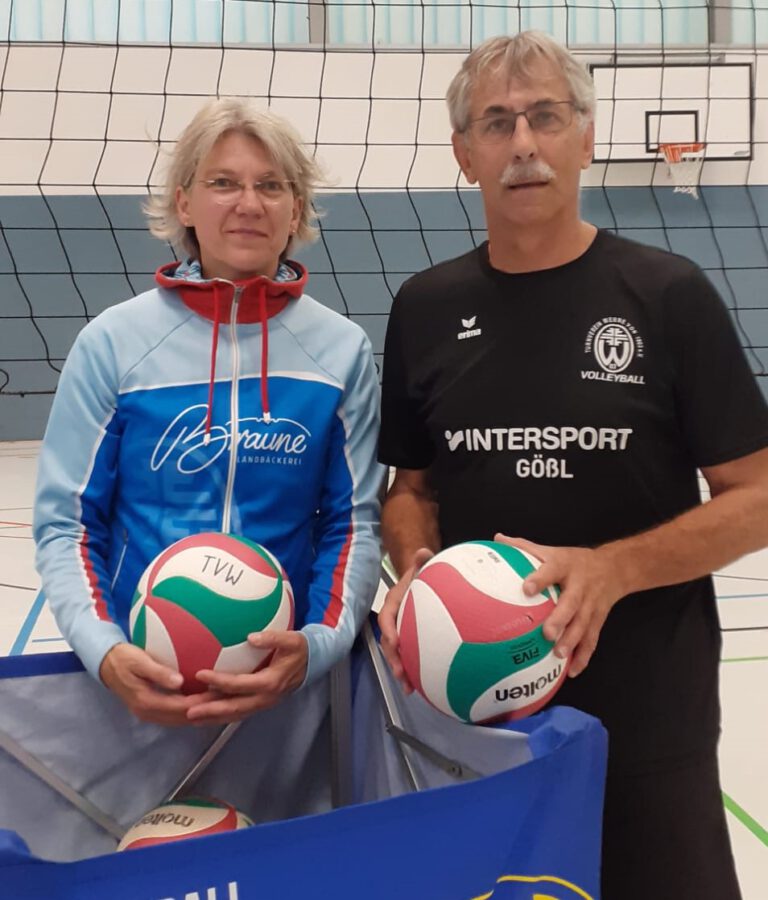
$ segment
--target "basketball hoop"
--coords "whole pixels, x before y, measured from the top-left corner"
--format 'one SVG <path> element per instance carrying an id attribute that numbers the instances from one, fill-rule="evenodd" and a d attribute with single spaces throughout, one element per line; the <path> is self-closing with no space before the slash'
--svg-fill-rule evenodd
<path id="1" fill-rule="evenodd" d="M 659 151 L 663 153 L 671 177 L 675 183 L 674 192 L 689 194 L 695 198 L 698 198 L 697 188 L 704 159 L 706 145 L 702 142 L 694 143 L 663 143 L 659 145 Z"/>

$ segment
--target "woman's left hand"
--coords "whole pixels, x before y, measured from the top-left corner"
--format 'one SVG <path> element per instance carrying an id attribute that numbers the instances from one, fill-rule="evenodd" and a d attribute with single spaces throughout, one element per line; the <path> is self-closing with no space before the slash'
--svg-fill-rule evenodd
<path id="1" fill-rule="evenodd" d="M 224 724 L 242 720 L 259 710 L 267 709 L 275 705 L 287 694 L 297 689 L 305 679 L 308 661 L 308 642 L 300 631 L 275 632 L 266 631 L 249 635 L 249 644 L 260 649 L 273 649 L 273 654 L 268 664 L 258 671 L 250 674 L 229 674 L 206 670 L 199 671 L 195 676 L 210 689 L 220 693 L 222 697 L 192 706 L 187 713 L 188 720 L 192 723 L 201 725 Z"/>

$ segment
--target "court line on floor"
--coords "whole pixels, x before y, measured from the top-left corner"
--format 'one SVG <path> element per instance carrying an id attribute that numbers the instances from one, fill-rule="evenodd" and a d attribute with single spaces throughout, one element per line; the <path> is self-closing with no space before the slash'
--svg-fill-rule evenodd
<path id="1" fill-rule="evenodd" d="M 760 841 L 768 848 L 768 831 L 728 795 L 724 791 L 722 795 L 725 808 Z"/>
<path id="2" fill-rule="evenodd" d="M 758 631 L 768 631 L 768 625 L 760 625 L 756 626 L 727 627 L 721 627 L 721 632 L 735 632 Z"/>
<path id="3" fill-rule="evenodd" d="M 10 588 L 14 589 L 32 591 L 36 591 L 40 589 L 36 587 L 18 585 L 6 583 L 0 583 L 0 588 Z"/>
<path id="4" fill-rule="evenodd" d="M 10 656 L 21 655 L 29 639 L 35 625 L 45 604 L 45 596 L 41 590 L 33 602 L 27 615 L 8 654 Z"/>
<path id="5" fill-rule="evenodd" d="M 756 657 L 734 658 L 721 659 L 721 663 L 747 662 L 764 661 L 768 661 L 768 656 L 760 656 Z"/>
<path id="6" fill-rule="evenodd" d="M 747 599 L 768 599 L 768 593 L 761 593 L 759 594 L 751 594 L 729 595 L 721 595 L 717 596 L 717 600 Z"/>
<path id="7" fill-rule="evenodd" d="M 713 572 L 713 577 L 717 578 L 733 580 L 768 582 L 768 577 L 751 576 L 739 575 L 721 574 L 717 572 Z"/>

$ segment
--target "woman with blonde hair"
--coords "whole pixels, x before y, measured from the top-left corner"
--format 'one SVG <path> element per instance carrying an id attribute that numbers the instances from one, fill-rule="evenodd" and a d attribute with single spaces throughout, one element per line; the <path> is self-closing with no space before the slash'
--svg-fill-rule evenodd
<path id="1" fill-rule="evenodd" d="M 103 312 L 80 333 L 63 370 L 40 457 L 34 528 L 42 586 L 63 634 L 90 672 L 118 695 L 139 718 L 164 724 L 215 723 L 239 720 L 320 677 L 348 651 L 374 596 L 379 566 L 377 495 L 381 472 L 374 459 L 378 428 L 378 386 L 370 343 L 359 327 L 306 295 L 306 268 L 287 257 L 295 242 L 314 238 L 312 199 L 320 174 L 295 131 L 285 122 L 240 98 L 208 101 L 184 130 L 170 159 L 166 188 L 146 205 L 152 234 L 173 244 L 185 257 L 158 269 L 155 288 Z M 273 652 L 269 666 L 249 676 L 202 672 L 197 676 L 210 690 L 187 697 L 179 692 L 181 677 L 126 640 L 130 600 L 143 569 L 160 551 L 183 536 L 213 530 L 243 535 L 264 545 L 282 562 L 295 592 L 297 631 L 251 638 Z"/>

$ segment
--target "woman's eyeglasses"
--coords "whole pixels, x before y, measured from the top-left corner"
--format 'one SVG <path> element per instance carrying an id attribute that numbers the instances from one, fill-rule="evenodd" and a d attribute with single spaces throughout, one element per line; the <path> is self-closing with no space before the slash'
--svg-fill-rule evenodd
<path id="1" fill-rule="evenodd" d="M 224 176 L 200 181 L 199 183 L 205 186 L 216 201 L 224 203 L 236 202 L 241 199 L 247 187 L 246 183 Z M 264 202 L 276 202 L 292 192 L 293 181 L 285 179 L 270 179 L 252 182 L 250 186 L 253 190 Z"/>

